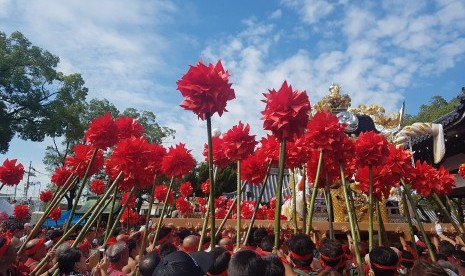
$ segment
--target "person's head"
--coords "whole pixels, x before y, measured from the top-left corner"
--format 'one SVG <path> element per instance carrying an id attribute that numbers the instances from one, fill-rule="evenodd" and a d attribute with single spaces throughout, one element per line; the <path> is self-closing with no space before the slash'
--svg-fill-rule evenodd
<path id="1" fill-rule="evenodd" d="M 228 268 L 229 263 L 231 258 L 231 254 L 225 249 L 222 247 L 215 247 L 211 252 L 213 255 L 214 260 L 213 264 L 208 271 L 210 275 L 218 275 L 225 272 Z"/>
<path id="2" fill-rule="evenodd" d="M 437 263 L 438 264 L 444 269 L 446 270 L 446 271 L 449 275 L 453 274 L 449 272 L 453 272 L 457 275 L 459 275 L 459 272 L 457 267 L 453 264 L 446 260 L 438 260 Z"/>
<path id="3" fill-rule="evenodd" d="M 41 238 L 39 239 L 33 239 L 27 242 L 25 248 L 25 253 L 27 256 L 36 260 L 39 260 L 45 257 L 46 253 L 45 240 Z"/>
<path id="4" fill-rule="evenodd" d="M 413 267 L 415 260 L 415 259 L 412 253 L 406 250 L 402 250 L 401 252 L 401 256 L 400 263 L 402 266 L 407 268 L 410 269 Z"/>
<path id="5" fill-rule="evenodd" d="M 142 258 L 139 263 L 139 271 L 142 276 L 151 276 L 153 273 L 156 267 L 160 261 L 160 258 L 158 254 L 154 252 L 150 252 L 143 257 Z"/>
<path id="6" fill-rule="evenodd" d="M 62 230 L 58 229 L 54 230 L 51 230 L 49 237 L 54 243 L 57 243 L 62 237 L 64 232 Z"/>
<path id="7" fill-rule="evenodd" d="M 247 240 L 247 245 L 250 246 L 255 246 L 256 244 L 254 239 L 254 235 L 255 231 L 259 228 L 256 227 L 252 227 Z"/>
<path id="8" fill-rule="evenodd" d="M 439 254 L 442 254 L 448 258 L 452 256 L 455 250 L 455 246 L 448 241 L 447 241 L 444 240 L 439 242 L 438 251 Z"/>
<path id="9" fill-rule="evenodd" d="M 293 264 L 297 266 L 309 267 L 312 262 L 313 258 L 313 251 L 315 248 L 314 244 L 308 236 L 301 234 L 299 234 L 294 236 L 288 241 L 289 257 Z"/>
<path id="10" fill-rule="evenodd" d="M 267 230 L 264 228 L 257 228 L 253 233 L 253 239 L 254 245 L 259 245 L 264 237 L 268 235 Z"/>
<path id="11" fill-rule="evenodd" d="M 57 255 L 58 268 L 61 274 L 65 273 L 76 272 L 85 272 L 86 268 L 85 259 L 82 254 L 81 251 L 75 248 L 70 247 L 65 250 L 61 251 Z"/>
<path id="12" fill-rule="evenodd" d="M 0 236 L 0 264 L 4 263 L 8 265 L 14 262 L 16 258 L 16 249 L 11 244 L 11 243 L 10 239 L 5 236 Z"/>
<path id="13" fill-rule="evenodd" d="M 411 275 L 414 276 L 449 276 L 449 275 L 440 265 L 436 263 L 428 262 L 421 260 L 417 262 L 416 262 L 412 268 L 411 271 Z"/>
<path id="14" fill-rule="evenodd" d="M 338 269 L 339 265 L 343 263 L 343 259 L 344 253 L 342 249 L 342 245 L 338 240 L 324 239 L 322 239 L 320 244 L 319 251 L 321 259 L 325 265 L 329 267 Z"/>
<path id="15" fill-rule="evenodd" d="M 264 251 L 268 252 L 272 252 L 274 244 L 274 234 L 270 234 L 266 236 L 265 236 L 259 244 L 259 247 Z"/>
<path id="16" fill-rule="evenodd" d="M 392 276 L 396 274 L 399 259 L 397 254 L 392 248 L 388 247 L 376 247 L 371 250 L 368 256 L 369 256 L 369 264 L 372 270 L 376 276 Z"/>
<path id="17" fill-rule="evenodd" d="M 154 271 L 152 275 L 155 276 L 202 276 L 206 274 L 210 268 L 213 263 L 213 256 L 210 252 L 206 252 L 202 251 L 189 254 L 183 251 L 176 251 L 164 257 L 157 266 Z"/>
<path id="18" fill-rule="evenodd" d="M 186 252 L 187 253 L 191 253 L 197 251 L 200 240 L 200 239 L 198 236 L 194 235 L 190 235 L 185 238 L 184 239 L 182 245 L 182 250 Z"/>
<path id="19" fill-rule="evenodd" d="M 461 250 L 455 250 L 453 254 L 453 258 L 452 262 L 458 267 L 465 267 L 465 252 Z"/>
<path id="20" fill-rule="evenodd" d="M 136 239 L 132 238 L 129 238 L 126 243 L 128 248 L 129 254 L 129 256 L 134 256 L 138 254 L 138 250 L 137 243 Z"/>
<path id="21" fill-rule="evenodd" d="M 122 267 L 127 265 L 129 257 L 129 250 L 125 242 L 119 241 L 109 247 L 107 251 L 106 250 L 106 255 L 108 259 L 108 261 L 112 264 L 118 265 L 118 266 Z"/>
<path id="22" fill-rule="evenodd" d="M 225 237 L 227 238 L 222 238 L 219 242 L 219 246 L 224 248 L 229 251 L 233 251 L 234 247 L 233 240 L 232 242 L 231 238 Z"/>
<path id="23" fill-rule="evenodd" d="M 8 226 L 8 230 L 12 233 L 14 237 L 19 238 L 21 238 L 24 234 L 24 225 L 17 222 L 14 222 L 7 225 Z"/>
<path id="24" fill-rule="evenodd" d="M 234 254 L 231 258 L 228 269 L 228 275 L 231 276 L 264 276 L 265 274 L 265 263 L 261 257 L 254 251 L 250 250 L 240 250 Z"/>
<path id="25" fill-rule="evenodd" d="M 158 249 L 158 253 L 161 259 L 162 259 L 166 256 L 176 251 L 178 251 L 177 250 L 176 246 L 171 243 L 166 242 L 166 243 L 161 244 Z"/>
<path id="26" fill-rule="evenodd" d="M 270 276 L 284 276 L 285 274 L 285 268 L 282 262 L 278 256 L 274 254 L 271 254 L 264 256 L 263 259 L 265 263 L 265 275 Z"/>

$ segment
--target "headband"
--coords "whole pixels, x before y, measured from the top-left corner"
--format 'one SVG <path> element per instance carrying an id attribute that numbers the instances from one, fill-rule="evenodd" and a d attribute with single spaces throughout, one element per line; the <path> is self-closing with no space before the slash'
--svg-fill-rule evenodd
<path id="1" fill-rule="evenodd" d="M 400 261 L 399 262 L 399 263 L 406 262 L 410 263 L 414 263 L 415 260 L 413 259 L 401 257 Z"/>
<path id="2" fill-rule="evenodd" d="M 395 265 L 383 265 L 371 262 L 371 265 L 377 268 L 384 270 L 392 270 L 397 269 L 398 265 L 397 264 Z"/>
<path id="3" fill-rule="evenodd" d="M 268 252 L 259 247 L 257 247 L 255 251 L 255 252 L 261 256 L 265 256 L 271 254 L 271 252 Z"/>
<path id="4" fill-rule="evenodd" d="M 294 259 L 301 261 L 306 261 L 311 259 L 312 257 L 313 259 L 313 254 L 311 253 L 304 255 L 303 256 L 296 253 L 292 251 L 289 251 L 291 257 Z"/>
<path id="5" fill-rule="evenodd" d="M 339 260 L 345 255 L 343 254 L 335 257 L 331 257 L 324 255 L 320 252 L 320 255 L 323 260 L 328 261 L 332 261 Z"/>
<path id="6" fill-rule="evenodd" d="M 35 245 L 31 247 L 26 249 L 25 252 L 25 253 L 27 256 L 31 256 L 35 254 L 44 246 L 45 242 L 46 241 L 42 238 L 41 238 L 39 239 L 38 239 L 36 244 Z"/>
<path id="7" fill-rule="evenodd" d="M 9 247 L 10 243 L 10 239 L 7 237 L 5 237 L 5 241 L 3 245 L 2 246 L 1 248 L 0 246 L 0 257 L 4 255 Z"/>

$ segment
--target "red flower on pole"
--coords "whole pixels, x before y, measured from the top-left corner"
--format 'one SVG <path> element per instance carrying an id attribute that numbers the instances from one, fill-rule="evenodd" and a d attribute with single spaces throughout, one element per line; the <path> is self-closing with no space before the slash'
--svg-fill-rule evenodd
<path id="1" fill-rule="evenodd" d="M 97 195 L 100 195 L 104 193 L 105 192 L 105 188 L 106 186 L 104 181 L 100 179 L 94 179 L 90 184 L 90 191 Z"/>
<path id="2" fill-rule="evenodd" d="M 73 147 L 74 156 L 70 156 L 66 158 L 65 163 L 66 166 L 79 177 L 82 178 L 84 177 L 86 170 L 91 159 L 94 149 L 92 146 L 80 144 L 78 144 Z M 89 177 L 98 172 L 103 165 L 104 161 L 103 154 L 102 150 L 98 150 L 91 167 L 89 171 Z"/>
<path id="3" fill-rule="evenodd" d="M 16 205 L 14 208 L 13 212 L 13 216 L 17 219 L 20 220 L 25 219 L 29 217 L 29 207 L 26 205 Z"/>
<path id="4" fill-rule="evenodd" d="M 219 168 L 223 168 L 230 164 L 230 160 L 225 154 L 222 147 L 223 141 L 224 140 L 220 137 L 212 137 L 213 158 L 213 163 L 219 167 Z M 208 144 L 205 144 L 203 154 L 205 158 L 205 161 L 208 162 Z"/>
<path id="5" fill-rule="evenodd" d="M 255 140 L 255 135 L 249 135 L 250 127 L 249 123 L 245 125 L 240 121 L 237 125 L 234 126 L 223 135 L 223 149 L 227 157 L 231 160 L 236 161 L 243 160 L 253 153 L 257 143 Z"/>
<path id="6" fill-rule="evenodd" d="M 109 147 L 111 147 L 118 142 L 118 128 L 112 118 L 110 113 L 105 113 L 103 116 L 93 119 L 90 124 L 88 129 L 85 134 L 84 139 L 90 143 L 95 147 L 100 149 L 105 150 Z"/>
<path id="7" fill-rule="evenodd" d="M 317 112 L 309 121 L 307 125 L 307 130 L 306 137 L 309 147 L 317 151 L 323 150 L 331 152 L 336 150 L 342 141 L 344 136 L 347 136 L 343 133 L 344 129 L 339 122 L 338 118 L 333 114 L 325 111 L 323 112 Z"/>
<path id="8" fill-rule="evenodd" d="M 161 168 L 163 159 L 166 154 L 166 149 L 162 146 L 158 144 L 149 144 L 149 157 L 148 164 L 146 168 L 150 173 L 151 178 L 157 174 L 160 174 L 162 170 Z"/>
<path id="9" fill-rule="evenodd" d="M 201 189 L 204 194 L 209 194 L 210 192 L 210 186 L 209 179 L 208 179 L 203 183 L 201 185 Z"/>
<path id="10" fill-rule="evenodd" d="M 227 214 L 227 210 L 224 208 L 216 208 L 215 211 L 215 218 L 218 219 L 223 219 L 225 218 Z"/>
<path id="11" fill-rule="evenodd" d="M 179 197 L 176 201 L 176 208 L 181 214 L 185 215 L 190 214 L 194 212 L 194 208 L 193 204 L 183 197 Z"/>
<path id="12" fill-rule="evenodd" d="M 53 191 L 41 191 L 39 197 L 40 201 L 45 202 L 43 203 L 47 203 L 51 201 L 53 197 Z"/>
<path id="13" fill-rule="evenodd" d="M 51 182 L 55 184 L 55 185 L 59 187 L 63 186 L 72 174 L 72 173 L 67 167 L 63 166 L 63 167 L 56 168 L 52 176 L 51 177 Z"/>
<path id="14" fill-rule="evenodd" d="M 168 186 L 164 185 L 159 185 L 155 187 L 154 196 L 158 201 L 163 202 L 164 202 L 165 199 L 167 194 L 168 194 Z M 174 199 L 174 192 L 172 191 L 170 191 L 170 193 L 167 204 L 172 204 Z"/>
<path id="15" fill-rule="evenodd" d="M 260 141 L 260 147 L 256 150 L 265 157 L 266 162 L 272 162 L 273 165 L 277 165 L 277 163 L 279 159 L 279 150 L 280 146 L 278 140 L 273 136 L 267 134 L 267 136 L 266 137 L 262 137 Z"/>
<path id="16" fill-rule="evenodd" d="M 378 200 L 382 200 L 384 196 L 384 198 L 388 198 L 391 188 L 398 186 L 399 182 L 399 176 L 391 172 L 387 166 L 374 166 L 373 169 L 373 194 Z M 360 181 L 359 186 L 363 193 L 369 195 L 369 167 L 365 166 L 366 167 L 359 168 L 356 176 L 356 180 Z"/>
<path id="17" fill-rule="evenodd" d="M 271 209 L 275 209 L 276 207 L 276 197 L 272 197 L 270 200 L 269 205 L 270 203 L 270 207 Z"/>
<path id="18" fill-rule="evenodd" d="M 187 198 L 187 197 L 191 196 L 193 192 L 193 188 L 191 183 L 189 182 L 185 182 L 180 185 L 179 191 L 182 196 Z"/>
<path id="19" fill-rule="evenodd" d="M 389 154 L 386 160 L 385 166 L 389 167 L 392 172 L 406 179 L 410 179 L 410 175 L 413 169 L 412 162 L 412 154 L 410 150 L 406 150 L 401 147 L 397 148 L 393 143 L 388 145 Z"/>
<path id="20" fill-rule="evenodd" d="M 301 136 L 305 131 L 308 120 L 308 114 L 310 110 L 310 103 L 306 92 L 297 90 L 293 91 L 291 86 L 285 80 L 278 92 L 274 89 L 264 94 L 266 99 L 262 101 L 266 103 L 265 110 L 261 112 L 264 123 L 264 129 L 269 130 L 280 140 L 284 138 L 288 138 L 293 139 L 294 136 Z"/>
<path id="21" fill-rule="evenodd" d="M 133 137 L 138 138 L 142 136 L 144 132 L 144 128 L 138 121 L 131 117 L 125 116 L 121 116 L 114 120 L 117 127 L 118 133 L 118 139 L 120 140 Z"/>
<path id="22" fill-rule="evenodd" d="M 122 197 L 120 201 L 120 204 L 123 205 L 127 202 L 127 208 L 133 208 L 135 206 L 136 200 L 136 196 L 133 194 L 130 198 L 130 192 L 126 192 L 122 194 Z"/>
<path id="23" fill-rule="evenodd" d="M 268 167 L 266 163 L 265 164 L 265 159 L 258 153 L 252 155 L 245 159 L 241 163 L 241 180 L 243 180 L 250 184 L 254 184 L 261 185 L 264 180 L 266 176 Z"/>
<path id="24" fill-rule="evenodd" d="M 253 215 L 255 207 L 255 202 L 251 201 L 242 201 L 241 204 L 241 218 L 246 219 L 251 219 Z"/>
<path id="25" fill-rule="evenodd" d="M 432 188 L 435 193 L 439 195 L 449 194 L 455 186 L 455 175 L 450 174 L 448 170 L 447 170 L 442 166 L 436 171 L 438 172 L 437 177 L 437 181 L 433 182 L 433 188 Z"/>
<path id="26" fill-rule="evenodd" d="M 369 166 L 375 166 L 382 165 L 389 154 L 388 143 L 386 139 L 383 135 L 378 134 L 373 131 L 366 132 L 362 133 L 355 142 L 355 150 L 357 161 L 358 167 Z"/>
<path id="27" fill-rule="evenodd" d="M 415 167 L 415 177 L 411 181 L 411 185 L 412 189 L 416 190 L 421 196 L 426 197 L 430 196 L 432 191 L 433 191 L 432 187 L 434 184 L 434 182 L 438 180 L 437 176 L 438 172 L 430 165 L 428 163 L 417 160 Z"/>
<path id="28" fill-rule="evenodd" d="M 287 151 L 286 158 L 286 163 L 285 165 L 289 168 L 299 168 L 304 164 L 305 164 L 308 158 L 308 148 L 305 137 L 300 137 L 292 141 L 287 142 L 286 151 Z"/>
<path id="29" fill-rule="evenodd" d="M 56 222 L 57 221 L 59 220 L 62 214 L 62 211 L 61 210 L 58 206 L 54 208 L 51 213 L 50 212 L 49 218 Z"/>
<path id="30" fill-rule="evenodd" d="M 184 99 L 180 106 L 187 110 L 193 111 L 199 118 L 203 120 L 217 112 L 221 116 L 226 109 L 227 101 L 231 100 L 235 98 L 235 94 L 229 82 L 229 72 L 225 71 L 220 61 L 218 61 L 216 65 L 210 64 L 206 66 L 200 60 L 196 66 L 190 66 L 188 72 L 182 76 L 181 80 L 177 81 L 177 88 L 181 93 Z"/>
<path id="31" fill-rule="evenodd" d="M 199 206 L 200 212 L 205 213 L 206 213 L 207 209 L 206 208 L 207 204 L 207 200 L 204 198 L 197 198 L 197 202 Z"/>
<path id="32" fill-rule="evenodd" d="M 13 160 L 6 159 L 3 164 L 0 168 L 0 182 L 5 185 L 10 186 L 18 185 L 21 180 L 22 180 L 24 173 L 24 168 L 22 164 L 16 164 L 17 159 L 11 159 Z"/>
<path id="33" fill-rule="evenodd" d="M 124 210 L 121 216 L 120 223 L 124 223 L 124 224 L 128 223 L 132 225 L 138 224 L 140 220 L 140 218 L 139 214 L 134 211 L 131 208 L 129 209 Z"/>
<path id="34" fill-rule="evenodd" d="M 168 152 L 164 157 L 162 163 L 162 169 L 168 177 L 174 177 L 180 179 L 183 175 L 188 174 L 195 164 L 195 161 L 190 150 L 185 149 L 185 144 L 180 143 L 173 147 L 169 147 Z"/>
<path id="35" fill-rule="evenodd" d="M 459 167 L 459 171 L 457 172 L 463 177 L 461 178 L 465 178 L 465 162 L 463 165 L 462 163 Z"/>

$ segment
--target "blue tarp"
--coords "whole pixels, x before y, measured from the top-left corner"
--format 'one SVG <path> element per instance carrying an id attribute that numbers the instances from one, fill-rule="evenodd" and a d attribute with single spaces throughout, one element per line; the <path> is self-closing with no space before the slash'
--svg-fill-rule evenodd
<path id="1" fill-rule="evenodd" d="M 65 211 L 63 211 L 59 220 L 56 223 L 54 220 L 48 219 L 44 222 L 43 226 L 48 227 L 61 226 L 66 223 L 71 211 L 69 210 Z M 79 220 L 81 216 L 75 214 L 72 219 L 71 224 L 73 225 Z M 85 221 L 84 219 L 84 221 L 83 224 Z"/>

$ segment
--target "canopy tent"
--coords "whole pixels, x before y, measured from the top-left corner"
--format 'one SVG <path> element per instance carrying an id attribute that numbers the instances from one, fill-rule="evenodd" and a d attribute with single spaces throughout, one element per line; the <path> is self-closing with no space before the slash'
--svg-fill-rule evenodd
<path id="1" fill-rule="evenodd" d="M 94 197 L 90 198 L 88 198 L 88 200 L 82 205 L 80 209 L 75 212 L 75 214 L 82 215 L 85 213 L 97 203 L 98 198 Z M 111 199 L 109 199 L 108 198 L 107 203 L 109 203 L 102 213 L 103 215 L 107 215 L 110 214 L 111 210 Z M 119 211 L 121 207 L 120 203 L 117 200 L 115 203 L 115 207 L 113 213 L 113 214 L 117 214 Z"/>
<path id="2" fill-rule="evenodd" d="M 60 218 L 55 222 L 55 221 L 51 219 L 47 219 L 44 223 L 43 226 L 46 227 L 61 226 L 66 223 L 70 215 L 71 210 L 70 212 L 69 210 L 67 211 L 63 211 Z M 75 214 L 72 219 L 71 224 L 73 225 L 77 223 L 81 216 Z"/>

